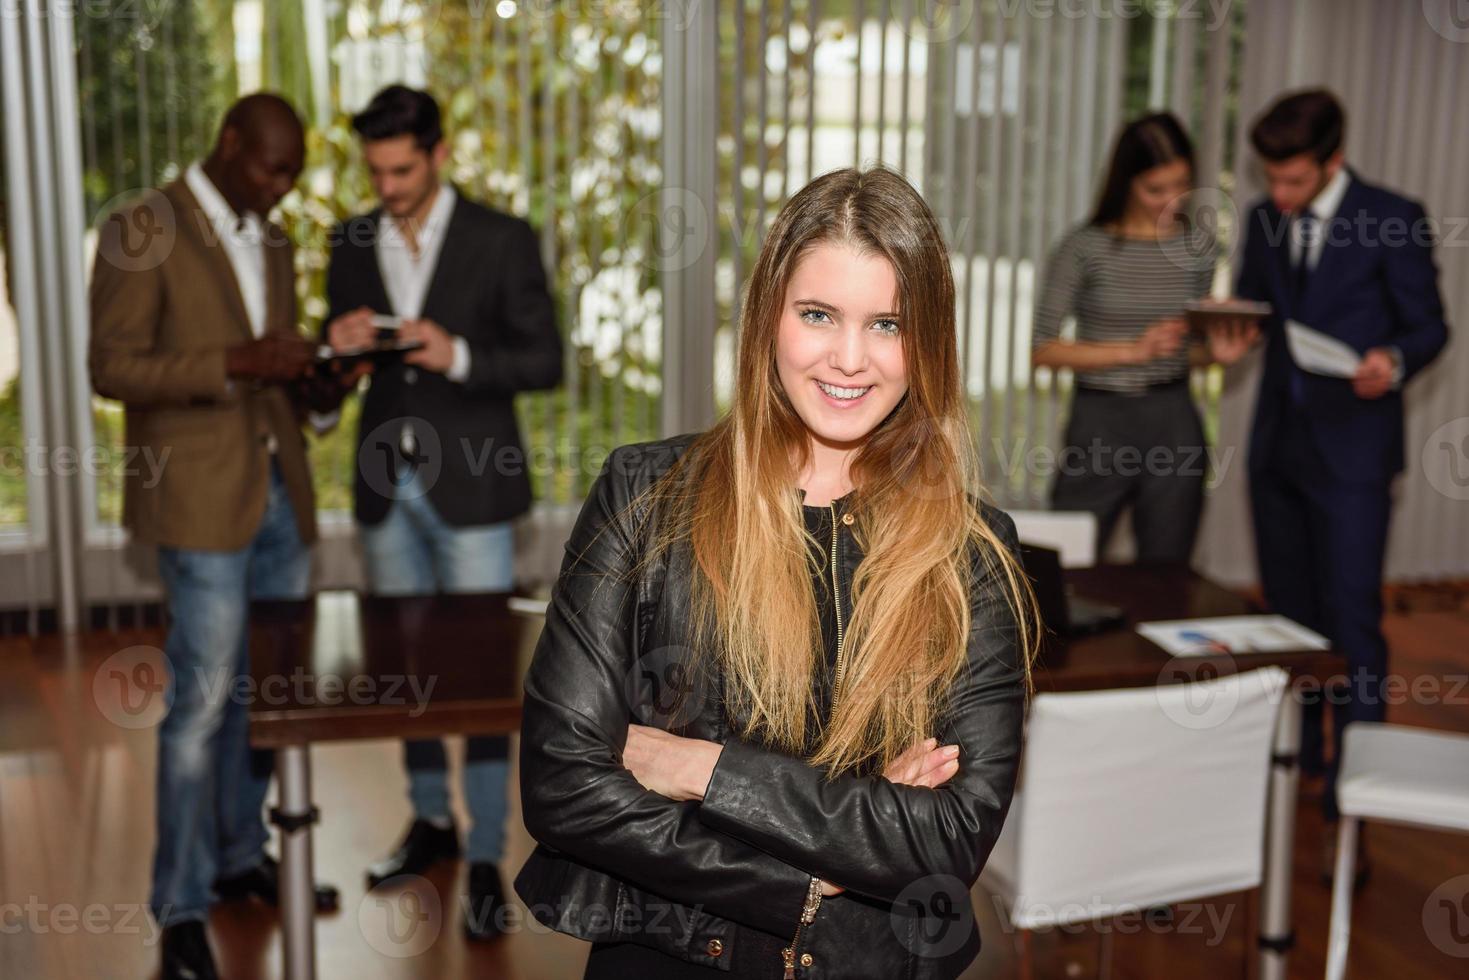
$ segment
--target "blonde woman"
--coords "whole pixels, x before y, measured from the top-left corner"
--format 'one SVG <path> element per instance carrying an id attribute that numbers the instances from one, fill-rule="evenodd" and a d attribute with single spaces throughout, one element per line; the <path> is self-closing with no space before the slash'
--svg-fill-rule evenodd
<path id="1" fill-rule="evenodd" d="M 1014 789 L 1034 627 L 1033 604 L 1014 557 L 1014 523 L 980 500 L 956 349 L 953 279 L 939 229 L 921 196 L 895 172 L 880 168 L 829 172 L 797 193 L 777 215 L 747 284 L 733 409 L 707 432 L 622 447 L 610 455 L 577 520 L 525 686 L 520 770 L 525 824 L 539 843 L 515 887 L 539 922 L 593 942 L 585 977 L 941 978 L 958 976 L 980 949 L 968 894 L 999 834 Z"/>

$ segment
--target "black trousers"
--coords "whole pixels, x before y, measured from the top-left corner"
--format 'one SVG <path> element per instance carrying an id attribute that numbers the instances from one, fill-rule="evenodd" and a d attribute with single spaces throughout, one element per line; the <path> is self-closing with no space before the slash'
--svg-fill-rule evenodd
<path id="1" fill-rule="evenodd" d="M 1389 656 L 1382 630 L 1382 576 L 1391 506 L 1391 485 L 1380 480 L 1346 485 L 1333 479 L 1321 460 L 1305 418 L 1293 412 L 1281 417 L 1265 462 L 1251 474 L 1251 495 L 1258 561 L 1265 598 L 1271 610 L 1291 618 L 1328 637 L 1348 662 L 1346 689 L 1331 693 L 1333 733 L 1339 751 L 1341 729 L 1351 721 L 1382 721 L 1385 717 L 1384 683 Z M 1338 818 L 1335 793 L 1337 762 L 1326 765 L 1323 734 L 1324 698 L 1314 694 L 1303 698 L 1302 769 L 1309 773 L 1326 773 L 1323 814 L 1328 821 Z"/>
<path id="2" fill-rule="evenodd" d="M 1099 556 L 1124 509 L 1131 505 L 1138 562 L 1187 563 L 1191 556 L 1202 512 L 1204 480 L 1208 469 L 1207 446 L 1199 416 L 1185 380 L 1133 396 L 1076 388 L 1052 492 L 1052 509 L 1091 512 L 1097 517 Z"/>

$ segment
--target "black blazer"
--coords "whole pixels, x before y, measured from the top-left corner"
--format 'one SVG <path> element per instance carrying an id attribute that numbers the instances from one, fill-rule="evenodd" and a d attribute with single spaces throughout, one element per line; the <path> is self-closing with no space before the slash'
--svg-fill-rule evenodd
<path id="1" fill-rule="evenodd" d="M 1439 290 L 1428 222 L 1422 205 L 1360 179 L 1354 172 L 1333 223 L 1326 227 L 1321 257 L 1298 304 L 1293 295 L 1287 219 L 1268 198 L 1256 204 L 1246 216 L 1247 234 L 1237 289 L 1239 296 L 1271 302 L 1274 313 L 1263 323 L 1267 344 L 1250 450 L 1251 471 L 1256 473 L 1266 464 L 1279 420 L 1294 408 L 1288 396 L 1292 362 L 1283 326 L 1287 316 L 1347 343 L 1359 353 L 1381 346 L 1398 346 L 1403 357 L 1404 383 L 1433 361 L 1446 344 L 1448 332 Z M 1339 483 L 1387 484 L 1404 466 L 1404 413 L 1401 389 L 1372 400 L 1357 398 L 1349 380 L 1307 374 L 1303 376 L 1304 411 L 1332 478 Z"/>
<path id="2" fill-rule="evenodd" d="M 516 392 L 554 388 L 562 378 L 563 348 L 535 233 L 528 223 L 458 195 L 420 315 L 468 341 L 471 365 L 467 381 L 458 384 L 440 374 L 395 363 L 375 371 L 363 405 L 357 442 L 354 490 L 356 520 L 369 526 L 381 522 L 388 512 L 403 423 L 411 418 L 417 445 L 416 458 L 431 504 L 448 525 L 463 526 L 502 522 L 526 512 L 532 501 L 527 462 L 512 403 Z M 375 245 L 382 209 L 346 220 L 334 237 L 327 277 L 328 320 L 363 305 L 385 314 L 393 313 L 379 269 Z"/>

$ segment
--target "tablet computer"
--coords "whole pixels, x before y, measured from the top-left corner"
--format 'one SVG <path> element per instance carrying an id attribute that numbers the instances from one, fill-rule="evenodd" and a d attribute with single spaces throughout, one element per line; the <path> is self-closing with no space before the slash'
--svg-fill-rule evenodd
<path id="1" fill-rule="evenodd" d="M 1228 299 L 1226 300 L 1194 300 L 1185 304 L 1184 309 L 1190 324 L 1196 327 L 1205 327 L 1225 321 L 1230 321 L 1240 318 L 1263 318 L 1269 316 L 1273 309 L 1270 303 L 1240 299 Z"/>
<path id="2" fill-rule="evenodd" d="M 328 345 L 321 345 L 316 352 L 318 362 L 333 361 L 344 366 L 348 366 L 364 359 L 380 364 L 400 359 L 407 352 L 420 349 L 426 345 L 421 341 L 405 341 L 400 338 L 396 328 L 379 327 L 375 342 L 367 347 L 341 351 L 336 351 Z"/>

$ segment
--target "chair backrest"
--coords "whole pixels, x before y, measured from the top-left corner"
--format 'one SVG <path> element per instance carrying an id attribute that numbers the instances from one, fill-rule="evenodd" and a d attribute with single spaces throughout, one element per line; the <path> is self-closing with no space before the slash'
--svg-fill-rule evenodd
<path id="1" fill-rule="evenodd" d="M 1077 568 L 1090 567 L 1096 563 L 1096 544 L 1097 526 L 1095 516 L 1089 512 L 1022 510 L 1008 512 L 1015 522 L 1018 536 L 1022 543 L 1046 547 L 1059 551 L 1063 568 Z"/>
<path id="2" fill-rule="evenodd" d="M 1020 788 L 992 862 L 1008 901 L 1014 926 L 1025 928 L 1095 920 L 1143 908 L 1248 889 L 1261 882 L 1268 775 L 1277 713 L 1288 675 L 1276 666 L 1209 680 L 1136 689 L 1036 696 L 1030 716 Z"/>

